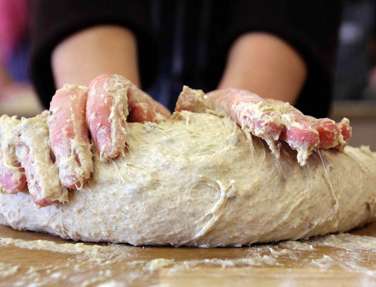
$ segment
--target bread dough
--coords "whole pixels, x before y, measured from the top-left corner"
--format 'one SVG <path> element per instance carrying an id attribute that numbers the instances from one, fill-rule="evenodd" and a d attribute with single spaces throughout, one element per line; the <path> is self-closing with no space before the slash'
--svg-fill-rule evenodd
<path id="1" fill-rule="evenodd" d="M 346 147 L 344 152 L 332 151 L 321 151 L 312 155 L 304 168 L 296 162 L 296 153 L 282 145 L 280 160 L 274 157 L 264 142 L 245 133 L 229 119 L 210 114 L 183 112 L 175 114 L 172 119 L 161 123 L 132 123 L 128 125 L 128 151 L 124 157 L 116 161 L 104 163 L 96 159 L 94 177 L 86 187 L 79 191 L 71 192 L 68 204 L 38 208 L 27 193 L 8 194 L 0 193 L 0 223 L 14 228 L 46 232 L 68 239 L 98 242 L 119 242 L 137 245 L 161 245 L 214 247 L 219 246 L 239 246 L 253 243 L 305 238 L 312 236 L 348 230 L 374 220 L 376 213 L 376 154 L 365 147 L 360 148 Z"/>

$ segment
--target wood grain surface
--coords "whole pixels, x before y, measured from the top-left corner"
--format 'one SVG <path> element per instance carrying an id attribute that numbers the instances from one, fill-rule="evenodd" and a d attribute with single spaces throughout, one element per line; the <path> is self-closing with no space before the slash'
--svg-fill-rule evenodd
<path id="1" fill-rule="evenodd" d="M 0 225 L 0 286 L 147 286 L 288 286 L 376 286 L 376 224 L 352 232 L 356 241 L 347 238 L 342 240 L 342 245 L 335 247 L 315 242 L 321 238 L 302 243 L 287 242 L 280 244 L 257 245 L 245 248 L 223 248 L 209 249 L 150 247 L 141 248 L 125 245 L 87 244 L 66 241 L 44 234 L 16 231 Z M 356 243 L 360 239 L 367 249 Z"/>

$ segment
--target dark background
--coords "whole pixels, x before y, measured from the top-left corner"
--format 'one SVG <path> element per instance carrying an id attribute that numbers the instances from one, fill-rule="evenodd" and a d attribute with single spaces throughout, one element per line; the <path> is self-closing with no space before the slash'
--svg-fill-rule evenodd
<path id="1" fill-rule="evenodd" d="M 334 88 L 334 102 L 332 108 L 331 116 L 338 120 L 344 116 L 350 118 L 354 129 L 352 144 L 356 145 L 363 144 L 372 145 L 376 150 L 376 0 L 362 0 L 354 1 L 346 0 L 344 4 L 344 8 L 342 12 L 342 23 L 338 34 L 339 45 L 337 53 L 337 59 Z M 13 10 L 6 10 L 10 0 L 0 0 L 0 51 L 7 50 L 0 54 L 0 114 L 13 114 L 25 116 L 29 116 L 39 113 L 41 109 L 38 99 L 29 84 L 28 67 L 29 43 L 27 35 L 27 9 L 22 6 L 27 0 L 14 0 Z M 17 36 L 11 48 L 4 46 L 10 33 Z M 6 72 L 11 81 L 11 85 L 3 83 L 1 70 Z M 7 25 L 7 19 L 11 19 L 13 27 Z"/>

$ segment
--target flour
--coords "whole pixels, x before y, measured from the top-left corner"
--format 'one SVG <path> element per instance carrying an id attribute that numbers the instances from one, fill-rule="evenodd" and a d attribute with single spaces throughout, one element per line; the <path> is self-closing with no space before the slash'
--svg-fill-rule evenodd
<path id="1" fill-rule="evenodd" d="M 349 250 L 358 250 L 362 251 L 363 250 L 369 252 L 376 252 L 376 238 L 371 236 L 364 236 L 366 235 L 361 236 L 346 234 L 339 234 L 335 235 L 330 235 L 322 238 L 318 238 L 312 242 L 316 245 L 325 246 L 344 249 Z"/>
<path id="2" fill-rule="evenodd" d="M 0 279 L 5 278 L 9 276 L 15 275 L 18 271 L 20 266 L 16 265 L 7 264 L 0 262 Z"/>
<path id="3" fill-rule="evenodd" d="M 99 284 L 98 287 L 121 287 L 126 286 L 122 283 L 117 281 L 111 280 L 110 281 Z"/>
<path id="4" fill-rule="evenodd" d="M 0 258 L 0 278 L 5 278 L 15 286 L 41 286 L 58 284 L 88 286 L 116 287 L 137 284 L 143 285 L 152 283 L 161 271 L 166 277 L 173 277 L 179 274 L 206 266 L 212 268 L 228 269 L 235 268 L 243 268 L 251 270 L 256 267 L 288 268 L 291 272 L 295 269 L 310 268 L 319 272 L 339 269 L 361 274 L 370 282 L 376 281 L 376 273 L 372 267 L 368 266 L 368 261 L 375 262 L 376 256 L 373 251 L 376 238 L 368 236 L 362 236 L 347 234 L 340 234 L 322 237 L 306 241 L 292 241 L 271 245 L 258 245 L 244 249 L 240 257 L 228 258 L 214 257 L 185 259 L 162 257 L 150 257 L 154 249 L 144 249 L 122 245 L 93 245 L 78 243 L 58 243 L 48 240 L 27 240 L 7 238 L 1 238 L 1 247 L 18 247 L 20 254 L 26 250 L 36 250 L 68 255 L 67 260 L 51 264 L 45 264 L 36 260 L 24 270 L 20 266 L 7 263 Z M 213 252 L 221 252 L 217 249 L 207 249 L 209 256 Z M 149 259 L 139 260 L 143 257 L 149 257 Z M 226 254 L 231 255 L 231 251 Z M 17 278 L 12 276 L 17 274 Z M 0 286 L 4 286 L 0 281 Z"/>
<path id="5" fill-rule="evenodd" d="M 41 250 L 69 254 L 82 254 L 94 256 L 97 256 L 101 251 L 106 249 L 106 247 L 98 246 L 95 245 L 91 246 L 86 245 L 82 243 L 77 243 L 73 244 L 69 243 L 64 243 L 58 244 L 51 241 L 43 240 L 36 240 L 28 241 L 17 239 L 0 237 L 0 246 L 14 246 L 20 248 L 34 250 Z"/>

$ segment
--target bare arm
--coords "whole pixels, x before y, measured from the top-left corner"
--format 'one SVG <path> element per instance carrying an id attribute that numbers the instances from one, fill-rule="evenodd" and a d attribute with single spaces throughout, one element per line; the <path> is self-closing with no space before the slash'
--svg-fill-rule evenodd
<path id="1" fill-rule="evenodd" d="M 233 45 L 230 51 L 228 61 L 221 81 L 219 87 L 220 89 L 229 88 L 238 88 L 252 91 L 264 97 L 294 103 L 301 89 L 306 78 L 307 73 L 305 64 L 296 51 L 283 41 L 273 35 L 262 33 L 250 33 L 239 38 Z"/>
<path id="2" fill-rule="evenodd" d="M 52 66 L 56 84 L 59 89 L 64 83 L 88 85 L 90 81 L 98 75 L 106 73 L 111 74 L 115 73 L 120 74 L 126 77 L 135 84 L 139 86 L 139 76 L 137 62 L 137 58 L 136 43 L 134 35 L 128 30 L 124 28 L 115 26 L 97 26 L 82 31 L 75 34 L 68 38 L 56 47 L 52 56 Z"/>

